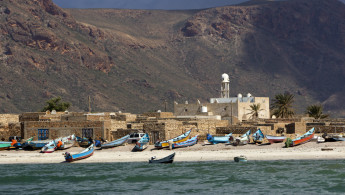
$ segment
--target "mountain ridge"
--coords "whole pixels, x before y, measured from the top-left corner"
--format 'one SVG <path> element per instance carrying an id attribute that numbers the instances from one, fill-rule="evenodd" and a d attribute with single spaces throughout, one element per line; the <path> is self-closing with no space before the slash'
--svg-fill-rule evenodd
<path id="1" fill-rule="evenodd" d="M 345 44 L 344 5 L 335 0 L 297 1 L 280 2 L 272 4 L 227 6 L 202 10 L 177 11 L 147 10 L 93 9 L 88 10 L 68 9 L 61 9 L 49 1 L 38 0 L 32 1 L 22 1 L 12 0 L 7 3 L 2 0 L 1 19 L 1 66 L 0 80 L 6 84 L 1 86 L 0 99 L 2 113 L 13 112 L 36 111 L 43 107 L 45 100 L 55 96 L 62 96 L 64 100 L 72 103 L 72 110 L 80 111 L 87 110 L 88 95 L 92 97 L 93 111 L 114 111 L 118 110 L 136 113 L 164 108 L 164 102 L 169 101 L 168 110 L 172 110 L 172 102 L 207 100 L 220 94 L 220 75 L 225 72 L 231 76 L 230 92 L 233 97 L 238 93 L 251 93 L 255 96 L 268 96 L 272 98 L 275 94 L 287 91 L 296 95 L 296 110 L 302 113 L 307 105 L 320 102 L 335 116 L 345 116 L 344 107 L 338 105 L 345 90 L 340 84 L 344 81 Z M 24 79 L 19 82 L 16 78 Z"/>

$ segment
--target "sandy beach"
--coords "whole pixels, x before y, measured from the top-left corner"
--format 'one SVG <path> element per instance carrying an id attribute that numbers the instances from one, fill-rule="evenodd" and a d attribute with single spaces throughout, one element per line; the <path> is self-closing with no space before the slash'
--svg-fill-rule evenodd
<path id="1" fill-rule="evenodd" d="M 252 160 L 303 160 L 312 159 L 316 160 L 333 159 L 345 159 L 345 142 L 330 142 L 322 143 L 310 142 L 299 146 L 288 148 L 283 148 L 284 143 L 278 143 L 270 145 L 260 145 L 250 144 L 242 146 L 236 146 L 222 144 L 212 145 L 204 145 L 203 142 L 190 147 L 171 150 L 167 149 L 156 150 L 151 144 L 145 151 L 139 152 L 130 152 L 134 145 L 130 144 L 109 149 L 95 150 L 94 155 L 86 159 L 74 162 L 72 163 L 98 163 L 121 162 L 146 162 L 153 156 L 160 158 L 164 157 L 174 152 L 176 153 L 175 162 L 184 161 L 233 161 L 234 156 L 245 155 L 249 161 Z M 73 147 L 67 150 L 59 150 L 52 153 L 39 153 L 39 150 L 33 151 L 16 150 L 4 151 L 0 151 L 0 164 L 27 163 L 59 163 L 64 162 L 64 158 L 63 153 L 67 151 L 71 153 L 78 153 L 84 149 L 80 147 Z M 322 151 L 323 148 L 333 149 L 332 150 Z"/>

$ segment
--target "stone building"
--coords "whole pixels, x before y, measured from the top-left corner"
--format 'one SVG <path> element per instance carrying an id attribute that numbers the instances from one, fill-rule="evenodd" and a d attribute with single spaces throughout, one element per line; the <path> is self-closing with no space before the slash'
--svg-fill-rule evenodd
<path id="1" fill-rule="evenodd" d="M 46 113 L 25 113 L 21 114 L 19 118 L 22 125 L 22 133 L 24 138 L 26 139 L 33 136 L 35 140 L 54 139 L 58 137 L 67 136 L 73 134 L 80 137 L 91 137 L 94 139 L 104 138 L 105 139 L 112 140 L 111 133 L 112 130 L 116 130 L 122 128 L 126 128 L 128 122 L 126 117 L 121 117 L 119 113 L 72 113 L 64 112 L 60 113 L 52 112 L 53 113 L 48 112 Z"/>
<path id="2" fill-rule="evenodd" d="M 221 94 L 220 98 L 211 98 L 209 103 L 202 103 L 198 101 L 195 103 L 189 104 L 191 103 L 186 102 L 182 104 L 175 102 L 174 107 L 174 116 L 186 116 L 205 115 L 209 116 L 212 115 L 216 116 L 219 115 L 224 120 L 229 120 L 230 124 L 235 124 L 242 121 L 252 119 L 254 116 L 251 115 L 252 109 L 249 107 L 254 104 L 260 104 L 260 110 L 258 114 L 258 118 L 266 119 L 270 118 L 269 97 L 253 97 L 249 92 L 244 98 L 241 93 L 237 95 L 237 97 L 229 97 L 230 90 L 229 83 L 229 76 L 225 72 L 222 76 Z"/>

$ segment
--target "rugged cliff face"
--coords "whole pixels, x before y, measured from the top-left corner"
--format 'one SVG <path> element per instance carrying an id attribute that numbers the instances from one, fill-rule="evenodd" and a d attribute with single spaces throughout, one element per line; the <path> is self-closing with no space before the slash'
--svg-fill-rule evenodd
<path id="1" fill-rule="evenodd" d="M 43 107 L 45 100 L 58 95 L 73 104 L 72 110 L 87 110 L 87 97 L 91 95 L 93 111 L 127 111 L 136 113 L 164 108 L 164 99 L 169 102 L 168 110 L 171 110 L 173 101 L 196 100 L 207 101 L 207 98 L 219 96 L 220 76 L 223 72 L 229 73 L 231 81 L 231 95 L 250 92 L 255 96 L 270 96 L 287 91 L 296 94 L 296 109 L 301 112 L 310 104 L 320 102 L 335 116 L 345 116 L 341 100 L 345 92 L 343 85 L 345 78 L 345 5 L 336 0 L 295 0 L 274 2 L 268 1 L 252 1 L 241 5 L 189 11 L 157 11 L 101 9 L 83 10 L 64 10 L 53 4 L 51 0 L 9 0 L 0 2 L 0 82 L 0 112 L 13 112 L 36 111 Z"/>

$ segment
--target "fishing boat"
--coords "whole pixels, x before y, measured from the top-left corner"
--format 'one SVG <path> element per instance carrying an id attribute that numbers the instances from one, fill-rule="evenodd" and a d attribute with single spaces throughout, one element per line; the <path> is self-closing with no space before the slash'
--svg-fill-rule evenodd
<path id="1" fill-rule="evenodd" d="M 110 148 L 122 145 L 127 142 L 128 138 L 129 140 L 130 135 L 127 135 L 121 138 L 107 143 L 101 144 L 101 148 L 103 149 L 108 148 Z"/>
<path id="2" fill-rule="evenodd" d="M 150 163 L 172 163 L 174 159 L 175 155 L 175 153 L 171 154 L 170 155 L 160 159 L 156 159 L 156 158 L 155 156 L 150 159 L 149 162 Z"/>
<path id="3" fill-rule="evenodd" d="M 155 145 L 156 148 L 164 148 L 169 147 L 169 142 L 173 142 L 175 143 L 182 142 L 188 140 L 188 136 L 189 136 L 192 130 L 189 130 L 183 134 L 171 139 L 160 142 L 156 142 Z"/>
<path id="4" fill-rule="evenodd" d="M 289 137 L 286 141 L 285 144 L 286 147 L 291 147 L 295 146 L 308 142 L 314 137 L 315 129 L 313 128 L 307 132 L 303 135 L 297 138 L 292 140 Z"/>
<path id="5" fill-rule="evenodd" d="M 41 148 L 41 153 L 50 153 L 54 152 L 57 148 L 57 146 L 55 140 L 51 140 L 51 141 L 47 143 L 44 147 Z"/>
<path id="6" fill-rule="evenodd" d="M 89 138 L 81 137 L 76 136 L 76 139 L 80 147 L 87 147 L 91 145 L 92 143 L 93 145 L 93 141 Z"/>
<path id="7" fill-rule="evenodd" d="M 65 160 L 68 162 L 72 162 L 78 160 L 84 159 L 93 155 L 94 151 L 94 144 L 91 144 L 90 146 L 81 152 L 76 154 L 70 154 L 69 152 L 65 152 Z"/>
<path id="8" fill-rule="evenodd" d="M 268 140 L 270 144 L 284 142 L 284 140 L 287 138 L 284 136 L 275 136 L 267 135 L 265 136 L 267 140 Z"/>
<path id="9" fill-rule="evenodd" d="M 25 149 L 31 149 L 36 150 L 41 149 L 51 141 L 53 140 L 39 140 L 37 141 L 29 141 L 25 142 L 25 143 L 22 148 Z"/>
<path id="10" fill-rule="evenodd" d="M 245 145 L 249 142 L 250 138 L 249 137 L 251 133 L 251 130 L 248 130 L 248 131 L 239 137 L 235 138 L 235 141 L 233 143 L 234 146 L 241 145 Z"/>
<path id="11" fill-rule="evenodd" d="M 213 136 L 209 134 L 207 134 L 207 138 L 208 142 L 212 143 L 210 144 L 226 143 L 230 143 L 230 138 L 232 135 L 232 133 L 230 133 L 224 136 Z"/>
<path id="12" fill-rule="evenodd" d="M 198 135 L 195 136 L 183 142 L 180 142 L 172 144 L 172 148 L 174 149 L 175 148 L 179 148 L 192 146 L 196 144 L 198 140 Z"/>
<path id="13" fill-rule="evenodd" d="M 253 141 L 254 143 L 258 143 L 260 144 L 262 143 L 264 138 L 264 134 L 262 133 L 261 129 L 259 129 L 251 136 L 253 137 Z"/>
<path id="14" fill-rule="evenodd" d="M 60 140 L 61 142 L 61 144 L 59 144 L 59 140 L 55 143 L 57 143 L 57 150 L 64 150 L 70 148 L 75 144 L 76 140 L 76 138 L 74 134 L 66 137 L 64 137 Z"/>
<path id="15" fill-rule="evenodd" d="M 21 145 L 20 143 L 12 141 L 13 142 L 9 142 L 1 141 L 0 144 L 0 150 L 4 150 L 15 149 L 19 148 Z"/>
<path id="16" fill-rule="evenodd" d="M 147 133 L 138 141 L 137 142 L 134 147 L 132 151 L 141 151 L 145 150 L 148 146 L 149 140 L 149 136 Z"/>
<path id="17" fill-rule="evenodd" d="M 235 157 L 234 156 L 234 161 L 237 162 L 247 162 L 247 158 L 243 155 Z"/>

